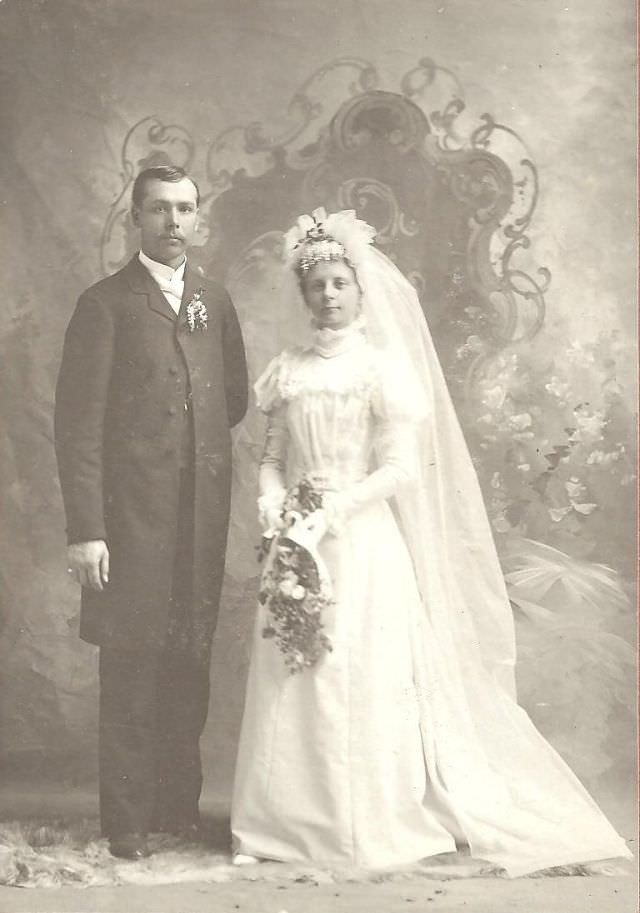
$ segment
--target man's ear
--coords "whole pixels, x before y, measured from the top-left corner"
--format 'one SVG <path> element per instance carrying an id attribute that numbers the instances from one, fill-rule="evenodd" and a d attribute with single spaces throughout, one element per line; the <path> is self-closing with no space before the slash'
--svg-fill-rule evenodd
<path id="1" fill-rule="evenodd" d="M 139 226 L 139 210 L 137 206 L 131 206 L 131 219 L 134 225 L 137 227 Z"/>

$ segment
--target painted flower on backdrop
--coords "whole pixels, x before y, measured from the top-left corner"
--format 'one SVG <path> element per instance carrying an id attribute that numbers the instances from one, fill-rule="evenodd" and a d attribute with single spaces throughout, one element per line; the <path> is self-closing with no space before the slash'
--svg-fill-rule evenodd
<path id="1" fill-rule="evenodd" d="M 545 385 L 546 391 L 556 397 L 560 400 L 564 400 L 570 389 L 570 384 L 565 380 L 563 380 L 557 376 L 552 376 L 551 381 Z"/>
<path id="2" fill-rule="evenodd" d="M 567 493 L 571 507 L 580 514 L 584 516 L 588 516 L 596 509 L 598 505 L 594 503 L 586 502 L 583 500 L 587 493 L 587 488 L 577 477 L 573 476 L 565 483 L 565 489 Z"/>
<path id="3" fill-rule="evenodd" d="M 514 440 L 526 440 L 534 437 L 534 433 L 530 430 L 532 426 L 533 422 L 532 416 L 528 413 L 520 413 L 509 417 L 508 422 L 510 427 L 514 432 L 513 436 Z"/>
<path id="4" fill-rule="evenodd" d="M 505 387 L 497 383 L 496 385 L 483 391 L 483 401 L 485 405 L 492 409 L 501 409 L 506 399 L 507 392 Z"/>
<path id="5" fill-rule="evenodd" d="M 599 553 L 607 554 L 607 516 L 623 516 L 629 510 L 625 490 L 635 480 L 633 456 L 625 443 L 631 428 L 624 396 L 622 353 L 615 349 L 615 339 L 603 335 L 588 343 L 573 343 L 551 356 L 548 348 L 500 354 L 476 386 L 475 414 L 469 414 L 466 423 L 476 457 L 476 466 L 487 495 L 487 504 L 494 530 L 500 533 L 530 536 L 585 555 L 597 547 Z"/>
<path id="6" fill-rule="evenodd" d="M 591 452 L 587 458 L 586 463 L 588 465 L 597 465 L 605 467 L 608 467 L 622 459 L 626 449 L 623 444 L 618 444 L 615 450 L 607 452 L 600 450 L 595 450 Z"/>
<path id="7" fill-rule="evenodd" d="M 574 409 L 575 420 L 577 427 L 570 438 L 574 441 L 589 442 L 601 441 L 603 438 L 603 430 L 607 423 L 605 412 L 602 410 L 591 411 L 587 405 L 580 405 Z"/>
<path id="8" fill-rule="evenodd" d="M 486 349 L 486 345 L 480 337 L 474 334 L 469 336 L 464 344 L 456 349 L 456 359 L 461 360 L 473 355 L 477 355 L 483 353 Z"/>
<path id="9" fill-rule="evenodd" d="M 585 486 L 575 477 L 571 477 L 568 482 L 565 483 L 565 488 L 570 498 L 575 499 L 583 496 L 586 490 Z"/>

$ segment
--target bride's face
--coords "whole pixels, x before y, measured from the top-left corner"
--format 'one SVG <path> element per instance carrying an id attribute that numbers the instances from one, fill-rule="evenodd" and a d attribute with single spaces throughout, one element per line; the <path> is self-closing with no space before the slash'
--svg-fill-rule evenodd
<path id="1" fill-rule="evenodd" d="M 327 327 L 335 330 L 345 328 L 359 315 L 361 293 L 353 269 L 343 261 L 330 261 L 317 263 L 302 280 L 302 289 L 305 301 L 320 327 Z"/>

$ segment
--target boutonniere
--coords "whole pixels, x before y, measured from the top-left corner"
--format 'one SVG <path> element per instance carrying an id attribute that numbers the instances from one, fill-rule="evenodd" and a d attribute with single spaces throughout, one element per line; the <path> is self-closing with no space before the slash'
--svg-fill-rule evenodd
<path id="1" fill-rule="evenodd" d="M 191 333 L 198 329 L 204 331 L 207 329 L 208 315 L 206 306 L 203 300 L 203 296 L 205 292 L 205 288 L 198 288 L 194 293 L 192 297 L 187 304 L 186 309 L 187 324 Z"/>

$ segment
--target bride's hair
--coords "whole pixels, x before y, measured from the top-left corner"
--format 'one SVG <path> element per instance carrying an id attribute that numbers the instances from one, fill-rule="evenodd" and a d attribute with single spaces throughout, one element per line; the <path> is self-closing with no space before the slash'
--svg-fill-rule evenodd
<path id="1" fill-rule="evenodd" d="M 283 254 L 285 262 L 299 274 L 304 274 L 319 262 L 330 262 L 334 260 L 344 260 L 356 273 L 358 265 L 364 258 L 375 235 L 375 230 L 365 222 L 356 218 L 355 210 L 346 210 L 328 215 L 323 208 L 318 208 L 310 215 L 301 215 L 284 237 Z"/>
<path id="2" fill-rule="evenodd" d="M 303 252 L 295 264 L 296 273 L 303 279 L 318 263 L 329 262 L 344 262 L 353 269 L 353 265 L 349 261 L 344 248 L 338 241 L 328 235 L 320 228 L 313 238 L 309 236 L 300 242 Z"/>
<path id="3" fill-rule="evenodd" d="M 321 263 L 344 263 L 352 272 L 362 297 L 363 285 L 358 269 L 358 264 L 362 259 L 375 235 L 375 230 L 365 222 L 357 219 L 354 211 L 347 210 L 327 215 L 325 209 L 321 208 L 313 211 L 311 215 L 300 216 L 293 227 L 285 235 L 283 248 L 286 265 L 295 272 L 301 294 L 305 299 L 305 281 L 315 266 Z"/>

